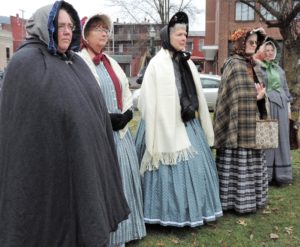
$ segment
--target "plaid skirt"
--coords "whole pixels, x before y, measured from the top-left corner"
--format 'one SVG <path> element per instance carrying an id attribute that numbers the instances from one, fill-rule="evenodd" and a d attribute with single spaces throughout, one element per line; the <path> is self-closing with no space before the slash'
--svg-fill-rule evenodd
<path id="1" fill-rule="evenodd" d="M 233 210 L 239 213 L 252 213 L 257 211 L 257 209 L 262 208 L 266 205 L 268 188 L 268 175 L 264 151 L 251 149 L 239 148 L 237 149 L 218 149 L 216 155 L 216 163 L 218 171 L 220 187 L 220 197 L 223 210 Z"/>

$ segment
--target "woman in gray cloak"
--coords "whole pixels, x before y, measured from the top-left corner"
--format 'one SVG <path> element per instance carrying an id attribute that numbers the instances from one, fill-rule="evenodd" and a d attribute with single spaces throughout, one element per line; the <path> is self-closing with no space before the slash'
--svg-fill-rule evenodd
<path id="1" fill-rule="evenodd" d="M 277 119 L 279 123 L 279 148 L 266 150 L 266 157 L 269 183 L 273 184 L 282 185 L 290 184 L 292 181 L 292 172 L 289 137 L 289 119 L 291 116 L 290 104 L 292 97 L 289 91 L 284 70 L 278 65 L 279 59 L 279 45 L 273 38 L 268 37 L 259 51 L 263 52 L 261 67 L 265 77 L 265 81 L 269 103 L 269 111 L 272 119 Z"/>
<path id="2" fill-rule="evenodd" d="M 68 246 L 77 247 L 81 246 L 98 247 L 107 245 L 110 232 L 116 230 L 118 223 L 127 218 L 129 211 L 122 189 L 121 178 L 115 149 L 110 120 L 104 100 L 96 80 L 83 60 L 73 52 L 79 50 L 81 32 L 80 21 L 76 11 L 68 2 L 58 1 L 53 4 L 38 9 L 28 21 L 26 28 L 28 36 L 26 41 L 15 54 L 8 65 L 1 92 L 0 123 L 0 247 L 41 246 Z"/>

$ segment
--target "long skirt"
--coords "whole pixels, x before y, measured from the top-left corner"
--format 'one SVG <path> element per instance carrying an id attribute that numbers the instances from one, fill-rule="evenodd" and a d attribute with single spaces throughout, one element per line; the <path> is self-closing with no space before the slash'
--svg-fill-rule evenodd
<path id="1" fill-rule="evenodd" d="M 123 138 L 120 138 L 119 131 L 113 131 L 113 135 L 122 179 L 123 190 L 129 207 L 131 211 L 127 220 L 119 223 L 117 231 L 110 234 L 110 246 L 119 246 L 132 240 L 140 239 L 146 235 L 145 224 L 143 218 L 142 193 L 141 182 L 141 177 L 139 171 L 139 167 L 137 155 L 133 139 L 129 129 Z M 107 107 L 109 112 L 114 113 L 120 113 L 118 107 L 116 94 L 114 84 L 103 63 L 100 63 L 96 68 L 99 78 L 99 85 L 106 102 Z"/>
<path id="2" fill-rule="evenodd" d="M 266 150 L 266 158 L 268 170 L 269 182 L 274 182 L 280 185 L 288 184 L 292 182 L 292 170 L 290 149 L 289 136 L 289 127 L 288 110 L 287 103 L 280 105 L 270 101 L 270 111 L 272 119 L 278 119 L 279 125 L 279 143 L 278 148 L 274 149 L 270 149 Z"/>
<path id="3" fill-rule="evenodd" d="M 217 149 L 216 162 L 219 176 L 220 186 L 220 196 L 223 210 L 233 210 L 239 213 L 252 213 L 257 211 L 257 209 L 262 208 L 266 205 L 267 200 L 268 182 L 268 176 L 264 151 L 252 149 L 239 148 L 237 149 Z"/>
<path id="4" fill-rule="evenodd" d="M 179 162 L 175 165 L 168 165 L 160 163 L 159 169 L 151 171 L 146 171 L 143 177 L 142 182 L 144 201 L 144 219 L 146 223 L 180 227 L 186 226 L 195 227 L 204 224 L 205 221 L 214 221 L 217 217 L 222 216 L 222 212 L 219 194 L 219 189 L 217 172 L 214 160 L 203 131 L 198 120 L 195 119 L 187 123 L 186 130 L 191 143 L 197 151 L 196 156 L 188 160 Z M 141 160 L 145 150 L 145 126 L 143 121 L 140 122 L 136 138 L 136 146 L 139 159 Z"/>
<path id="5" fill-rule="evenodd" d="M 128 217 L 128 219 L 122 222 L 118 226 L 118 230 L 110 234 L 110 246 L 120 245 L 132 240 L 140 239 L 146 235 L 145 223 L 143 217 L 142 194 L 141 181 L 141 177 L 139 171 L 138 159 L 137 157 L 133 139 L 130 132 L 128 131 L 123 139 L 121 139 L 118 132 L 113 132 L 114 139 L 116 144 L 116 148 L 118 157 L 122 179 L 124 193 L 127 200 L 128 205 L 131 211 Z"/>

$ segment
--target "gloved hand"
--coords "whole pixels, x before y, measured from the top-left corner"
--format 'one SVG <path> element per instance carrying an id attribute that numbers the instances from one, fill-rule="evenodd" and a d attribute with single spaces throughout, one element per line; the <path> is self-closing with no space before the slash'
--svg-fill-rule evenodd
<path id="1" fill-rule="evenodd" d="M 190 109 L 191 108 L 188 108 L 184 109 L 184 111 L 182 111 L 181 115 L 183 122 L 187 122 L 192 119 L 195 118 L 195 111 Z"/>
<path id="2" fill-rule="evenodd" d="M 116 131 L 122 128 L 120 126 L 121 123 L 123 118 L 123 114 L 119 113 L 110 113 L 110 117 L 113 130 Z"/>
<path id="3" fill-rule="evenodd" d="M 124 114 L 116 113 L 111 113 L 110 116 L 113 130 L 116 131 L 117 131 L 124 128 L 131 119 L 132 119 L 133 115 L 132 111 L 131 110 L 127 110 Z"/>
<path id="4" fill-rule="evenodd" d="M 181 117 L 184 123 L 185 122 L 186 122 L 194 118 L 195 118 L 195 111 L 192 106 L 190 102 L 184 97 L 182 97 L 181 100 Z"/>
<path id="5" fill-rule="evenodd" d="M 133 117 L 133 114 L 131 110 L 127 110 L 123 115 L 122 121 L 120 123 L 120 129 L 123 129 L 127 124 Z"/>
<path id="6" fill-rule="evenodd" d="M 130 109 L 128 110 L 123 114 L 127 122 L 126 125 L 133 117 L 133 113 Z"/>

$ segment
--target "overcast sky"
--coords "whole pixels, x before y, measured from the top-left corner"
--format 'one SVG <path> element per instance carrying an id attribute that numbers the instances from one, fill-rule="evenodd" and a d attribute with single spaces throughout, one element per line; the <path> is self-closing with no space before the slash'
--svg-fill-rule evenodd
<path id="1" fill-rule="evenodd" d="M 13 15 L 14 16 L 18 13 L 20 17 L 24 17 L 26 19 L 30 18 L 35 11 L 37 9 L 41 7 L 55 2 L 50 0 L 31 0 L 27 1 L 21 0 L 6 0 L 4 5 L 3 0 L 0 9 L 0 16 L 9 16 Z M 118 17 L 118 9 L 109 6 L 109 0 L 68 0 L 66 1 L 73 5 L 78 12 L 80 17 L 88 16 L 100 11 L 110 15 L 114 22 Z M 205 30 L 205 14 L 204 12 L 201 14 L 197 14 L 192 21 L 190 17 L 190 22 L 191 26 L 190 30 L 194 30 L 201 31 Z M 192 0 L 196 2 L 199 9 L 205 9 L 205 0 Z M 97 1 L 99 3 L 94 3 Z"/>

